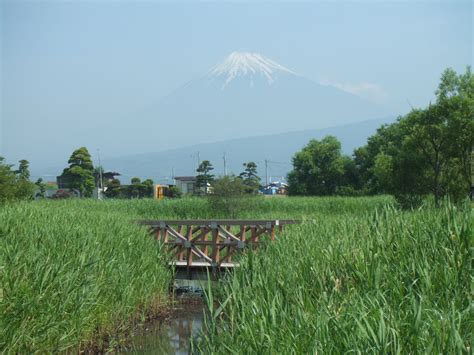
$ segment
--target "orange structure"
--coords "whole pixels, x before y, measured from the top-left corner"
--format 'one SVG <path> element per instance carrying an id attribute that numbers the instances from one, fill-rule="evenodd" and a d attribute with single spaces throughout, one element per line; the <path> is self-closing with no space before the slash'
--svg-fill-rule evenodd
<path id="1" fill-rule="evenodd" d="M 156 184 L 154 187 L 154 199 L 162 200 L 164 197 L 168 197 L 170 194 L 170 190 L 168 185 L 164 185 Z"/>

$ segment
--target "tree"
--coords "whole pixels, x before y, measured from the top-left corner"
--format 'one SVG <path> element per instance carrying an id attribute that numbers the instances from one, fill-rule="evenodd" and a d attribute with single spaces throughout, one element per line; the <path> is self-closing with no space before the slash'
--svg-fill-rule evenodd
<path id="1" fill-rule="evenodd" d="M 70 166 L 64 170 L 61 176 L 62 181 L 71 189 L 77 189 L 79 192 L 81 197 L 88 197 L 92 196 L 93 191 L 95 184 L 93 173 L 94 168 L 91 157 L 86 147 L 81 147 L 73 152 L 68 162 Z"/>
<path id="2" fill-rule="evenodd" d="M 131 180 L 131 184 L 129 187 L 129 198 L 137 198 L 141 197 L 141 193 L 143 189 L 143 186 L 141 182 L 141 179 L 137 177 L 133 177 Z"/>
<path id="3" fill-rule="evenodd" d="M 154 190 L 153 192 L 154 186 L 154 181 L 151 179 L 147 179 L 143 181 L 142 186 L 143 184 L 142 193 L 142 197 L 152 198 L 154 194 Z"/>
<path id="4" fill-rule="evenodd" d="M 46 188 L 46 184 L 44 183 L 42 178 L 38 178 L 35 184 L 39 191 L 36 195 L 36 197 L 43 198 L 44 200 L 45 196 Z"/>
<path id="5" fill-rule="evenodd" d="M 344 162 L 341 153 L 341 146 L 339 141 L 334 136 L 327 136 L 320 141 L 313 139 L 299 152 L 293 157 L 293 170 L 288 174 L 289 189 L 289 193 L 293 195 L 330 195 L 336 193 L 337 189 L 341 184 L 344 172 Z"/>
<path id="6" fill-rule="evenodd" d="M 447 120 L 450 118 L 440 112 L 440 106 L 434 105 L 425 110 L 413 111 L 406 119 L 405 123 L 408 128 L 408 134 L 405 140 L 405 144 L 409 150 L 419 151 L 422 155 L 424 160 L 430 167 L 432 176 L 430 186 L 435 198 L 435 204 L 438 205 L 440 199 L 443 194 L 442 178 L 445 171 L 447 161 L 450 157 L 449 150 L 450 143 L 448 139 Z"/>
<path id="7" fill-rule="evenodd" d="M 16 173 L 18 175 L 19 179 L 25 180 L 29 180 L 30 176 L 29 168 L 29 164 L 28 160 L 24 160 L 24 159 L 19 161 L 19 167 Z"/>
<path id="8" fill-rule="evenodd" d="M 169 190 L 170 192 L 170 197 L 173 198 L 181 198 L 182 196 L 182 192 L 179 187 L 175 186 L 170 186 Z"/>
<path id="9" fill-rule="evenodd" d="M 448 195 L 454 199 L 459 199 L 468 195 L 471 185 L 473 148 L 474 144 L 474 78 L 469 67 L 464 74 L 458 75 L 451 69 L 447 69 L 442 75 L 438 89 L 436 102 L 423 109 L 414 109 L 404 117 L 400 117 L 394 124 L 379 127 L 376 134 L 368 139 L 367 145 L 355 151 L 354 156 L 357 163 L 362 181 L 368 191 L 375 193 L 390 193 L 395 195 L 399 201 L 418 202 L 424 195 L 433 194 L 437 206 L 443 196 Z"/>
<path id="10" fill-rule="evenodd" d="M 31 199 L 33 196 L 34 185 L 28 180 L 29 174 L 27 161 L 25 160 L 20 161 L 21 169 L 16 170 L 12 170 L 12 165 L 6 164 L 4 158 L 0 156 L 0 201 L 5 200 L 27 199 Z"/>
<path id="11" fill-rule="evenodd" d="M 203 160 L 199 165 L 199 166 L 196 171 L 199 173 L 196 177 L 196 185 L 198 194 L 207 193 L 208 191 L 208 187 L 213 180 L 214 180 L 214 175 L 210 174 L 210 172 L 214 169 L 212 165 L 209 160 Z"/>
<path id="12" fill-rule="evenodd" d="M 437 105 L 441 114 L 447 117 L 448 126 L 446 127 L 451 158 L 448 163 L 450 165 L 448 182 L 452 183 L 446 188 L 453 193 L 454 186 L 462 186 L 462 190 L 471 189 L 473 185 L 471 177 L 473 173 L 472 169 L 473 163 L 474 139 L 474 76 L 469 65 L 464 74 L 457 75 L 455 71 L 451 69 L 446 69 L 442 75 L 440 84 L 437 91 Z M 459 161 L 455 169 L 460 171 L 462 177 L 459 184 L 453 186 L 452 174 L 453 172 L 453 160 Z"/>
<path id="13" fill-rule="evenodd" d="M 249 198 L 245 198 L 247 186 L 243 182 L 242 178 L 230 175 L 212 181 L 213 191 L 207 197 L 211 208 L 217 216 L 228 218 L 236 218 L 239 212 L 244 209 L 245 203 Z"/>
<path id="14" fill-rule="evenodd" d="M 257 174 L 257 167 L 256 163 L 252 162 L 248 162 L 243 164 L 244 168 L 245 168 L 243 172 L 239 175 L 242 180 L 243 180 L 243 184 L 245 185 L 245 189 L 247 193 L 251 193 L 253 194 L 258 192 L 258 189 L 260 185 L 260 178 Z"/>
<path id="15" fill-rule="evenodd" d="M 111 179 L 106 182 L 106 188 L 104 192 L 104 195 L 108 198 L 116 198 L 121 197 L 122 193 L 122 189 L 121 184 L 119 179 L 115 178 Z"/>
<path id="16" fill-rule="evenodd" d="M 343 168 L 343 173 L 340 184 L 337 189 L 337 194 L 347 196 L 357 196 L 367 192 L 363 189 L 362 180 L 359 169 L 354 156 L 354 159 L 349 156 L 342 156 Z"/>
<path id="17" fill-rule="evenodd" d="M 17 189 L 16 185 L 16 181 L 15 172 L 11 170 L 12 165 L 5 164 L 5 159 L 0 156 L 0 200 L 11 200 L 16 198 Z"/>

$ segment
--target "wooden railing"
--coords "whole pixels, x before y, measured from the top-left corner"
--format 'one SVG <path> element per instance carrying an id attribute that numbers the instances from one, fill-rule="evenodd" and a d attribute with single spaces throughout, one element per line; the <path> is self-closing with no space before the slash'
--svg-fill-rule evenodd
<path id="1" fill-rule="evenodd" d="M 184 267 L 205 267 L 222 268 L 239 266 L 231 261 L 235 254 L 249 248 L 256 248 L 261 244 L 275 239 L 277 228 L 280 232 L 285 225 L 299 223 L 294 220 L 217 220 L 147 220 L 139 221 L 140 225 L 148 226 L 155 238 L 165 244 L 175 257 L 173 265 Z"/>

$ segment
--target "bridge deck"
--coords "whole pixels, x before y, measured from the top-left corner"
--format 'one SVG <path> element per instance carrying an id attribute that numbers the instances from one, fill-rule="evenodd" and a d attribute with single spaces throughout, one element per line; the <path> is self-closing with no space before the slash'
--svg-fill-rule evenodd
<path id="1" fill-rule="evenodd" d="M 210 268 L 212 267 L 211 263 L 207 262 L 198 261 L 194 261 L 191 266 L 191 267 L 200 268 Z M 187 261 L 172 261 L 174 262 L 170 262 L 170 265 L 176 267 L 185 268 L 189 267 Z M 235 268 L 240 266 L 239 263 L 235 263 L 232 262 L 228 263 L 221 263 L 220 266 L 222 268 Z"/>

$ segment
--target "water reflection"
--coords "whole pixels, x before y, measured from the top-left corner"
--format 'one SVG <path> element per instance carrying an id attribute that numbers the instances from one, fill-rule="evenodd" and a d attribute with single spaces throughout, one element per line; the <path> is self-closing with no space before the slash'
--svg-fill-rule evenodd
<path id="1" fill-rule="evenodd" d="M 131 338 L 131 344 L 128 349 L 122 352 L 124 354 L 189 354 L 190 346 L 190 341 L 193 337 L 198 336 L 203 324 L 204 313 L 204 304 L 201 297 L 197 294 L 183 295 L 179 303 L 175 306 L 170 319 L 164 320 L 158 320 L 151 324 L 148 324 L 144 330 Z M 196 285 L 190 284 L 194 287 Z"/>

